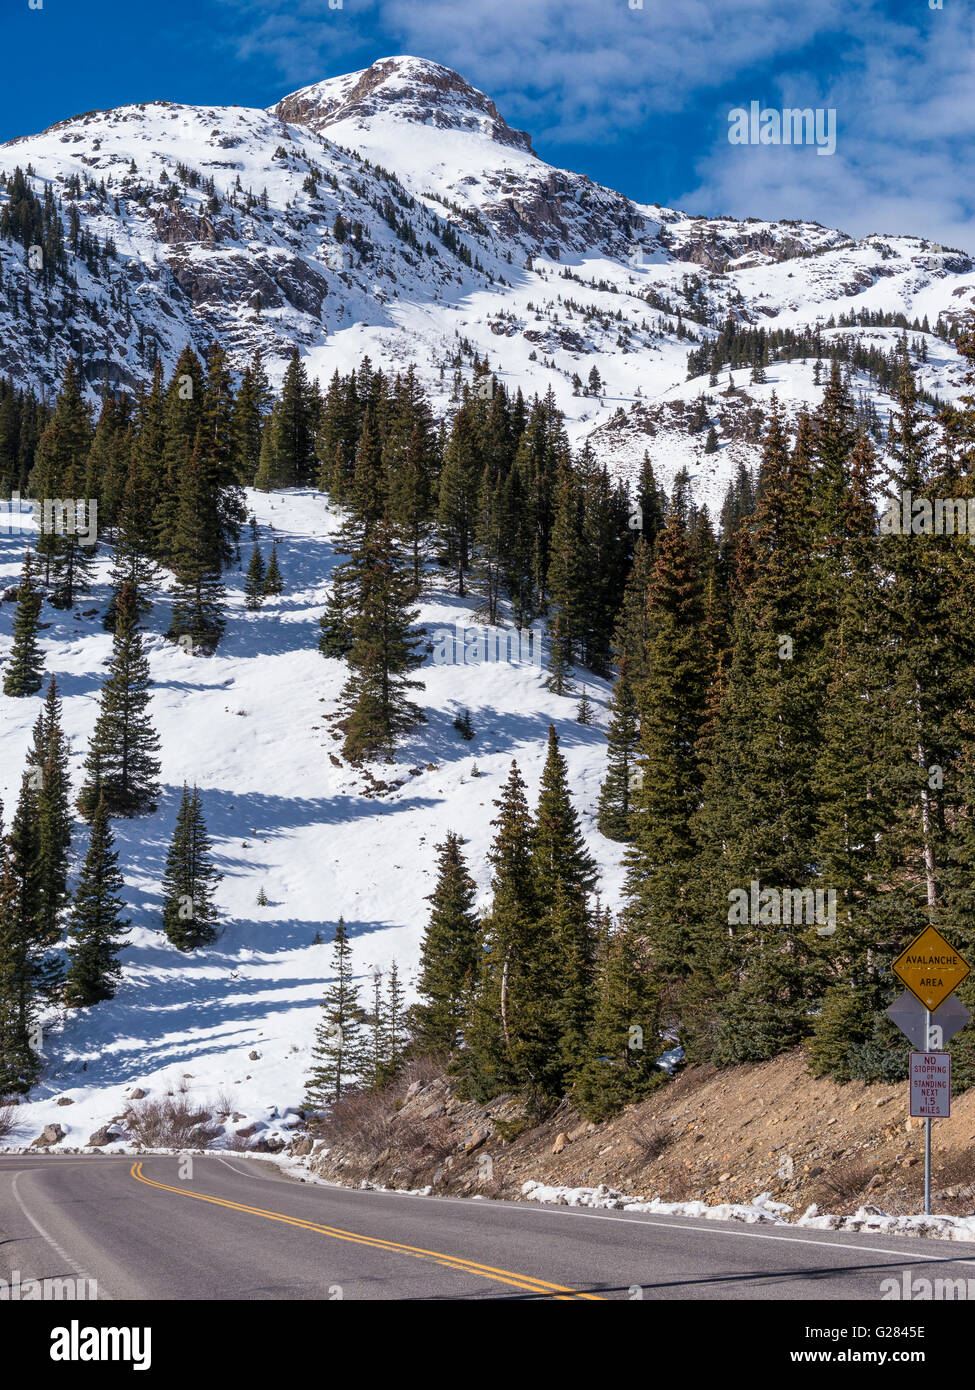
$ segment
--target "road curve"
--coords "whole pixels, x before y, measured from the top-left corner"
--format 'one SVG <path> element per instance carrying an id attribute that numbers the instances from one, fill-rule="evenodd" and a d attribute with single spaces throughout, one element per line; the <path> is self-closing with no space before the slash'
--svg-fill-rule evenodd
<path id="1" fill-rule="evenodd" d="M 294 1181 L 273 1164 L 234 1156 L 20 1155 L 0 1155 L 0 1278 L 92 1278 L 102 1300 L 543 1300 L 596 1301 L 609 1299 L 792 1300 L 878 1300 L 885 1278 L 975 1279 L 975 1244 L 860 1234 L 747 1227 L 728 1222 L 364 1191 Z"/>

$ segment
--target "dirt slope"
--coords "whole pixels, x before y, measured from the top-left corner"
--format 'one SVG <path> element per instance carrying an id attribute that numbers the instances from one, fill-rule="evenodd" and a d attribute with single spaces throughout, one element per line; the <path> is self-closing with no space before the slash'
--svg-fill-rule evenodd
<path id="1" fill-rule="evenodd" d="M 765 1192 L 802 1213 L 811 1202 L 830 1212 L 848 1213 L 869 1202 L 895 1215 L 921 1210 L 924 1122 L 908 1118 L 907 1082 L 892 1085 L 838 1084 L 811 1076 L 800 1053 L 769 1062 L 719 1072 L 709 1068 L 690 1068 L 645 1101 L 606 1123 L 593 1126 L 566 1103 L 540 1120 L 527 1114 L 521 1100 L 505 1096 L 484 1105 L 460 1101 L 448 1079 L 424 1074 L 382 1095 L 346 1101 L 323 1127 L 310 1165 L 325 1178 L 355 1185 L 366 1181 L 399 1188 L 430 1187 L 434 1192 L 514 1198 L 527 1180 L 589 1188 L 601 1183 L 644 1198 L 746 1202 Z M 934 1211 L 966 1216 L 975 1213 L 975 1089 L 955 1100 L 951 1119 L 934 1122 Z"/>

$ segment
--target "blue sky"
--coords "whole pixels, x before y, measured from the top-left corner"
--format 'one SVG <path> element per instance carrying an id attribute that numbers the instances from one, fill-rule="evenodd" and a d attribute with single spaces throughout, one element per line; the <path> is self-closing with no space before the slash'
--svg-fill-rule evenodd
<path id="1" fill-rule="evenodd" d="M 969 0 L 875 0 L 569 0 L 345 0 L 334 10 L 324 0 L 168 0 L 159 6 L 132 0 L 45 0 L 37 10 L 26 0 L 5 0 L 2 30 L 8 55 L 0 98 L 0 140 L 32 132 L 78 112 L 160 97 L 190 103 L 266 106 L 300 85 L 359 68 L 387 54 L 412 53 L 450 65 L 491 96 L 508 122 L 531 132 L 538 154 L 635 197 L 712 214 L 811 218 L 855 233 L 913 231 L 953 245 L 975 250 L 975 26 Z M 838 136 L 836 154 L 821 158 L 811 147 L 733 146 L 728 142 L 728 111 L 754 100 L 766 106 L 835 107 Z"/>

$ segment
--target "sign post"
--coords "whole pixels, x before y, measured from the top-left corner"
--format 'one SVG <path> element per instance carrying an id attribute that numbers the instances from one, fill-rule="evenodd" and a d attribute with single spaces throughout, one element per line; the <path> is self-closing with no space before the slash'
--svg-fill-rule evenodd
<path id="1" fill-rule="evenodd" d="M 940 1050 L 949 1038 L 972 1017 L 958 1000 L 945 1003 L 970 972 L 970 966 L 934 927 L 928 925 L 893 963 L 893 971 L 909 990 L 887 1010 L 888 1016 L 917 1045 L 919 1004 L 923 1010 L 923 1029 L 924 1051 L 912 1052 L 910 1068 L 910 1115 L 925 1120 L 924 1213 L 931 1214 L 931 1119 L 950 1116 L 950 1055 Z M 939 1023 L 932 1023 L 932 1011 L 938 1011 Z"/>

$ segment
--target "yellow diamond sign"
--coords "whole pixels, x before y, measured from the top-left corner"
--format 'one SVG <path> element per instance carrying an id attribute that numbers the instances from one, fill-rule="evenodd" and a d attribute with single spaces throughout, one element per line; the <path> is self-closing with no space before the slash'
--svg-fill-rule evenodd
<path id="1" fill-rule="evenodd" d="M 893 964 L 893 971 L 926 1009 L 935 1011 L 970 974 L 970 966 L 934 927 L 929 926 L 915 938 Z"/>

